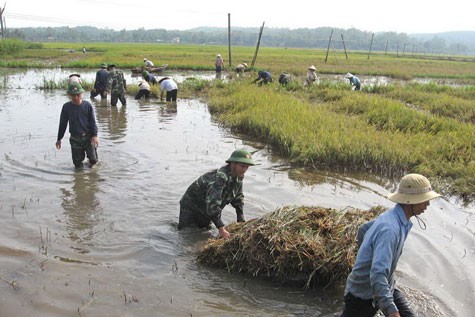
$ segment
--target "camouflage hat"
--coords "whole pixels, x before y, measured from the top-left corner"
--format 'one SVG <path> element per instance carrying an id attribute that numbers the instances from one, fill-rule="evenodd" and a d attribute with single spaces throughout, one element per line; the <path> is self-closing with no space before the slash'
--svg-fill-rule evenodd
<path id="1" fill-rule="evenodd" d="M 254 161 L 252 159 L 251 153 L 246 150 L 242 149 L 238 149 L 240 150 L 236 150 L 233 152 L 228 160 L 226 160 L 226 163 L 235 162 L 243 163 L 246 164 L 251 165 L 255 165 Z"/>
<path id="2" fill-rule="evenodd" d="M 148 75 L 148 73 L 145 69 L 142 73 L 142 77 L 143 75 L 144 77 Z"/>
<path id="3" fill-rule="evenodd" d="M 68 87 L 67 93 L 71 95 L 76 95 L 84 93 L 86 91 L 82 88 L 81 84 L 77 83 L 71 83 Z"/>

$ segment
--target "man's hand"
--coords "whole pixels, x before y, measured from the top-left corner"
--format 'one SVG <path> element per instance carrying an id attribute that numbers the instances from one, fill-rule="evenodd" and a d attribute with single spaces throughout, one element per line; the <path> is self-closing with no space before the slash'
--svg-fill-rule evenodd
<path id="1" fill-rule="evenodd" d="M 96 149 L 99 145 L 99 140 L 97 136 L 93 136 L 91 139 L 91 143 Z"/>
<path id="2" fill-rule="evenodd" d="M 61 140 L 57 140 L 55 144 L 56 147 L 59 151 L 61 148 Z"/>
<path id="3" fill-rule="evenodd" d="M 400 312 L 395 312 L 391 314 L 387 317 L 400 317 L 402 316 L 398 313 Z"/>
<path id="4" fill-rule="evenodd" d="M 230 238 L 231 234 L 224 228 L 224 226 L 218 229 L 219 231 L 220 236 L 224 239 L 226 239 Z"/>

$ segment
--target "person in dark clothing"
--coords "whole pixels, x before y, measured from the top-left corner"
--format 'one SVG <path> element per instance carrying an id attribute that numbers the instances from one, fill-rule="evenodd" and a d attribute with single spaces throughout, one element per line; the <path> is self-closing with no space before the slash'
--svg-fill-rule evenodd
<path id="1" fill-rule="evenodd" d="M 61 148 L 61 141 L 64 135 L 69 122 L 70 141 L 73 163 L 76 168 L 82 168 L 86 154 L 92 167 L 98 161 L 97 148 L 99 144 L 99 140 L 97 136 L 98 132 L 94 110 L 91 103 L 82 99 L 82 94 L 85 91 L 79 83 L 72 83 L 68 88 L 67 92 L 71 100 L 63 105 L 61 112 L 57 138 L 55 145 L 59 151 Z"/>
<path id="2" fill-rule="evenodd" d="M 178 229 L 190 227 L 208 228 L 212 221 L 218 229 L 221 237 L 226 238 L 230 238 L 230 233 L 224 228 L 224 224 L 221 219 L 221 215 L 223 208 L 230 203 L 236 210 L 237 222 L 245 222 L 243 211 L 244 197 L 242 187 L 242 181 L 249 166 L 255 165 L 250 153 L 244 149 L 240 149 L 233 152 L 228 160 L 226 160 L 227 165 L 212 171 L 205 173 L 190 185 L 183 196 L 180 201 L 180 211 Z"/>
<path id="3" fill-rule="evenodd" d="M 271 83 L 272 82 L 272 78 L 270 72 L 263 70 L 262 70 L 258 72 L 258 79 L 257 77 L 254 81 L 254 83 L 258 82 L 260 85 L 263 84 Z"/>
<path id="4" fill-rule="evenodd" d="M 103 99 L 107 98 L 107 91 L 106 93 L 107 85 L 108 73 L 106 64 L 102 64 L 101 69 L 96 72 L 96 74 L 94 86 L 93 90 L 90 93 L 90 99 L 94 98 L 98 95 L 100 95 L 102 100 Z"/>
<path id="5" fill-rule="evenodd" d="M 147 71 L 144 70 L 142 73 L 142 76 L 145 81 L 152 85 L 154 85 L 158 83 L 158 82 L 155 76 Z"/>
<path id="6" fill-rule="evenodd" d="M 284 86 L 288 85 L 291 81 L 292 80 L 291 75 L 285 72 L 281 73 L 278 80 L 281 85 Z"/>

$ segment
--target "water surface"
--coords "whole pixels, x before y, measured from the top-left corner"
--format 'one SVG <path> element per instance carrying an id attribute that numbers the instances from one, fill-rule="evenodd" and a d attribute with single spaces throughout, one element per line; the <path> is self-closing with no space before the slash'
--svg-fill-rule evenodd
<path id="1" fill-rule="evenodd" d="M 37 89 L 44 79 L 66 79 L 69 72 L 57 69 L 22 71 L 3 75 L 0 91 L 0 147 L 2 154 L 0 165 L 0 209 L 3 227 L 0 233 L 0 316 L 326 316 L 340 315 L 342 307 L 342 288 L 338 286 L 325 290 L 306 291 L 202 266 L 196 262 L 196 251 L 216 230 L 205 232 L 191 230 L 177 231 L 178 201 L 188 185 L 202 173 L 222 165 L 234 149 L 243 147 L 255 152 L 254 157 L 258 164 L 250 168 L 244 180 L 245 214 L 248 219 L 261 216 L 283 205 L 314 205 L 337 208 L 354 207 L 364 209 L 377 205 L 393 206 L 385 197 L 395 186 L 374 175 L 344 175 L 321 172 L 309 172 L 291 167 L 264 144 L 221 128 L 212 118 L 205 103 L 195 100 L 179 99 L 177 105 L 165 105 L 154 100 L 136 101 L 129 95 L 127 107 L 110 107 L 108 101 L 94 100 L 100 139 L 98 167 L 76 171 L 73 167 L 67 133 L 60 152 L 54 147 L 62 104 L 68 100 L 63 90 L 45 91 Z M 422 218 L 428 224 L 425 232 L 415 223 L 398 268 L 399 283 L 411 297 L 420 316 L 472 316 L 475 281 L 474 263 L 475 245 L 473 207 L 463 208 L 451 201 L 439 199 L 433 202 Z M 226 207 L 222 217 L 226 223 L 235 221 L 234 208 Z M 81 77 L 93 80 L 95 72 L 83 72 Z M 177 74 L 177 78 L 189 77 Z"/>

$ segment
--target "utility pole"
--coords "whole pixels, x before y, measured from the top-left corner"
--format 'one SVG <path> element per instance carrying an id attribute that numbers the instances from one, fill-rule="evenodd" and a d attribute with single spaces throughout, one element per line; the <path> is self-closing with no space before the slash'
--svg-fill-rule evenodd
<path id="1" fill-rule="evenodd" d="M 256 47 L 256 50 L 252 61 L 251 66 L 254 67 L 257 57 L 260 45 L 261 38 L 263 31 L 265 22 L 264 21 L 260 29 L 260 30 Z"/>
<path id="2" fill-rule="evenodd" d="M 230 68 L 232 64 L 231 47 L 231 15 L 232 14 L 228 13 L 228 54 L 229 66 Z"/>
<path id="3" fill-rule="evenodd" d="M 5 9 L 6 5 L 6 3 L 5 3 L 3 8 L 0 8 L 0 17 L 1 33 L 2 39 L 6 38 L 5 37 L 5 33 L 6 25 L 4 28 L 4 20 L 3 13 Z"/>
<path id="4" fill-rule="evenodd" d="M 325 59 L 325 63 L 327 63 L 329 50 L 332 38 L 333 30 L 333 28 L 331 31 L 330 38 L 329 38 L 327 50 Z"/>

